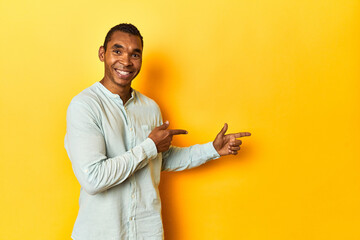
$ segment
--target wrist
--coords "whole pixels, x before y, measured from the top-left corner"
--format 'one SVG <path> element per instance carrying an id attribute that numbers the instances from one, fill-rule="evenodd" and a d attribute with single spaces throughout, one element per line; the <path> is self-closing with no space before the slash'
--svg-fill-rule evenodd
<path id="1" fill-rule="evenodd" d="M 219 151 L 220 149 L 219 150 L 214 140 L 212 143 L 212 145 L 213 147 L 216 152 L 220 155 Z"/>

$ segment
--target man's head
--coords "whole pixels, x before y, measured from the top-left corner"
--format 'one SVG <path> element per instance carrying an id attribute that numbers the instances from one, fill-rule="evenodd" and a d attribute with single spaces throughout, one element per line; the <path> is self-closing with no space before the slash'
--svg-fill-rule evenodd
<path id="1" fill-rule="evenodd" d="M 106 52 L 108 42 L 110 41 L 112 36 L 114 32 L 119 31 L 126 33 L 128 33 L 139 37 L 141 41 L 141 45 L 143 48 L 143 38 L 139 31 L 134 25 L 126 23 L 121 23 L 111 28 L 108 32 L 105 38 L 105 40 L 103 46 Z"/>
<path id="2" fill-rule="evenodd" d="M 99 48 L 99 59 L 104 62 L 105 72 L 103 80 L 101 82 L 109 89 L 113 89 L 110 91 L 118 92 L 119 90 L 126 91 L 130 90 L 132 80 L 135 78 L 140 71 L 142 63 L 142 56 L 143 42 L 141 34 L 136 27 L 130 24 L 120 24 L 110 29 L 105 39 L 104 45 Z"/>

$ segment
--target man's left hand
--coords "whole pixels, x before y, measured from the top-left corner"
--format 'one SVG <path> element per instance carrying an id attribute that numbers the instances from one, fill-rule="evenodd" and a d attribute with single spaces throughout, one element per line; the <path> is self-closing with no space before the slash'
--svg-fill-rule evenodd
<path id="1" fill-rule="evenodd" d="M 225 135 L 226 132 L 228 128 L 228 126 L 226 122 L 224 126 L 222 129 L 218 134 L 213 142 L 213 146 L 220 156 L 231 155 L 229 154 L 236 155 L 240 149 L 240 145 L 242 144 L 242 141 L 236 138 L 246 137 L 244 136 L 251 136 L 251 133 L 247 132 L 242 132 L 231 134 L 229 134 Z"/>

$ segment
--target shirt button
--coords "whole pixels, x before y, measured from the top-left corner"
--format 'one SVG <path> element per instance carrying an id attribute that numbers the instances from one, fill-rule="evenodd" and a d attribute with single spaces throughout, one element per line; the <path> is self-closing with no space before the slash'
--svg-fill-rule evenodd
<path id="1" fill-rule="evenodd" d="M 133 131 L 133 128 L 130 128 L 130 131 Z"/>
<path id="2" fill-rule="evenodd" d="M 135 198 L 135 194 L 131 194 L 133 195 L 130 197 Z"/>
<path id="3" fill-rule="evenodd" d="M 134 217 L 130 217 L 129 219 L 130 221 L 134 220 Z"/>

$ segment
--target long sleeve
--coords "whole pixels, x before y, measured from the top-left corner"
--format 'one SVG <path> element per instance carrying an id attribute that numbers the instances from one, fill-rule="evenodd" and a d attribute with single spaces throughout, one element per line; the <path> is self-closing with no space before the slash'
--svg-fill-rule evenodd
<path id="1" fill-rule="evenodd" d="M 116 157 L 108 158 L 106 154 L 106 146 L 103 133 L 99 125 L 99 120 L 86 104 L 76 102 L 72 102 L 69 107 L 67 113 L 67 131 L 65 139 L 65 147 L 68 153 L 75 174 L 80 184 L 87 193 L 92 194 L 97 194 L 121 183 L 138 170 L 146 166 L 149 160 L 157 156 L 157 152 L 155 144 L 151 139 L 147 138 L 141 143 L 131 149 Z"/>
<path id="2" fill-rule="evenodd" d="M 171 146 L 169 150 L 163 153 L 163 157 L 162 168 L 163 171 L 179 171 L 199 166 L 203 164 L 212 159 L 220 158 L 220 156 L 214 148 L 212 142 L 207 143 L 199 145 L 199 144 L 184 148 L 177 147 Z"/>

